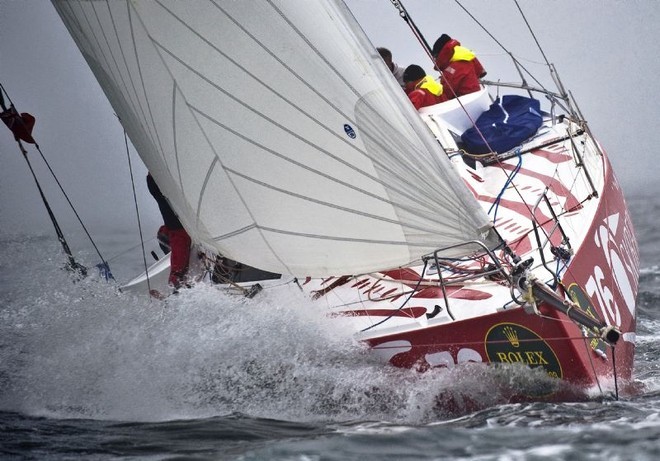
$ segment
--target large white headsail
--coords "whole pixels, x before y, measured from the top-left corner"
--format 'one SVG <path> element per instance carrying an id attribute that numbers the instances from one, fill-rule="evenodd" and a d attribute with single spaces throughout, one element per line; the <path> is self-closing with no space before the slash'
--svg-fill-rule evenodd
<path id="1" fill-rule="evenodd" d="M 199 0 L 67 1 L 53 0 L 58 11 L 119 116 L 137 150 L 194 240 L 236 260 L 270 271 L 315 276 L 360 273 L 399 266 L 438 248 L 481 237 L 490 220 L 457 177 L 444 153 L 433 138 L 346 7 L 341 2 L 316 0 L 224 1 Z"/>

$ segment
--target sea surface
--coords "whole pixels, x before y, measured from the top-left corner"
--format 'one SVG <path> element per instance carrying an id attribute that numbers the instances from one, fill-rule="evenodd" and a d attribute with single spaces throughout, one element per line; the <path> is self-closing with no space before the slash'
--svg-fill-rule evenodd
<path id="1" fill-rule="evenodd" d="M 640 392 L 613 400 L 597 396 L 587 402 L 509 404 L 492 385 L 495 371 L 479 366 L 421 374 L 380 365 L 335 322 L 319 319 L 297 291 L 264 292 L 250 301 L 205 287 L 188 290 L 164 303 L 130 296 L 94 275 L 78 281 L 62 268 L 64 260 L 56 240 L 45 230 L 43 235 L 2 236 L 0 258 L 0 459 L 49 459 L 338 460 L 660 460 L 660 358 L 660 199 L 652 194 L 627 197 L 641 250 L 641 285 L 638 300 L 638 322 L 635 376 Z M 124 251 L 134 243 L 129 236 L 101 235 L 100 246 L 108 252 L 117 279 L 123 281 L 140 270 L 140 250 Z M 482 405 L 476 412 L 461 406 L 465 395 Z M 84 263 L 95 262 L 93 251 L 76 255 Z M 456 396 L 448 407 L 437 401 L 439 396 Z"/>

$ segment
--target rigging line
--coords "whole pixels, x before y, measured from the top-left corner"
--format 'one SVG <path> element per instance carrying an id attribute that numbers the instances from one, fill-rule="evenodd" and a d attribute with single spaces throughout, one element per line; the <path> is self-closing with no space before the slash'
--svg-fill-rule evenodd
<path id="1" fill-rule="evenodd" d="M 432 50 L 410 16 L 402 3 L 398 0 L 390 0 L 399 13 L 402 18 L 409 26 L 415 36 L 422 45 L 424 50 L 431 60 L 434 65 L 434 68 L 439 71 L 442 76 L 442 71 L 435 64 L 435 59 L 432 53 Z M 488 148 L 493 151 L 481 130 L 476 126 L 476 122 L 468 111 L 459 97 L 454 98 L 459 104 L 465 114 L 477 131 L 481 139 Z M 451 91 L 455 94 L 454 89 L 448 81 L 443 82 L 448 86 Z"/>
<path id="2" fill-rule="evenodd" d="M 76 270 L 84 278 L 87 274 L 87 268 L 84 266 L 76 262 L 61 229 L 49 204 L 34 171 L 27 155 L 27 152 L 20 141 L 17 141 L 31 173 L 34 179 L 40 195 L 53 225 L 58 239 L 66 254 L 68 259 L 67 269 L 72 270 Z"/>
<path id="3" fill-rule="evenodd" d="M 139 247 L 142 243 L 138 243 L 112 256 L 106 261 L 111 262 L 112 262 L 134 250 Z M 157 237 L 153 237 L 146 242 L 152 242 L 156 241 Z"/>
<path id="4" fill-rule="evenodd" d="M 131 182 L 133 196 L 136 214 L 141 247 L 148 291 L 150 301 L 151 299 L 151 290 L 149 274 L 143 235 L 139 210 L 136 191 L 133 171 L 128 142 L 128 137 L 126 131 L 124 130 L 124 139 Z"/>
<path id="5" fill-rule="evenodd" d="M 546 65 L 550 68 L 550 63 L 547 58 L 536 36 L 520 6 L 518 0 L 513 0 L 520 13 L 526 25 L 536 44 L 540 52 L 544 59 Z"/>
<path id="6" fill-rule="evenodd" d="M 425 260 L 424 266 L 421 273 L 416 286 L 412 290 L 408 297 L 395 312 L 401 311 L 405 307 L 412 297 L 417 291 L 422 281 L 428 264 L 428 260 Z M 389 316 L 378 322 L 359 331 L 364 332 L 384 323 L 389 320 L 395 316 L 394 314 L 390 314 Z"/>
<path id="7" fill-rule="evenodd" d="M 401 17 L 411 29 L 413 33 L 423 47 L 427 55 L 430 59 L 434 65 L 434 58 L 432 54 L 432 49 L 419 29 L 408 13 L 406 8 L 400 0 L 391 0 L 394 7 L 398 10 Z"/>
<path id="8" fill-rule="evenodd" d="M 513 61 L 531 77 L 544 91 L 549 92 L 545 87 L 527 68 L 523 66 L 519 59 L 515 57 L 487 28 L 471 13 L 461 4 L 460 0 L 454 0 L 457 5 L 472 19 L 473 19 L 478 26 L 499 46 L 511 57 Z"/>
<path id="9" fill-rule="evenodd" d="M 495 223 L 500 201 L 502 197 L 506 190 L 520 170 L 522 165 L 522 160 L 521 149 L 517 147 L 516 152 L 518 159 L 518 163 L 511 174 L 507 179 L 500 192 L 493 203 L 488 211 L 488 215 L 495 207 L 495 211 L 493 217 L 493 223 Z"/>
<path id="10" fill-rule="evenodd" d="M 514 169 L 510 174 L 504 166 L 504 161 L 509 160 L 507 159 L 503 161 L 498 157 L 500 156 L 496 155 L 495 156 L 496 163 L 500 169 L 505 175 L 507 178 L 506 184 L 510 182 L 513 190 L 514 190 L 529 213 L 531 220 L 538 222 L 535 216 L 533 207 L 531 207 L 520 190 L 517 185 L 512 182 L 513 177 L 519 172 L 515 170 L 519 167 L 517 165 Z"/>
<path id="11" fill-rule="evenodd" d="M 588 197 L 583 199 L 571 208 L 567 209 L 563 207 L 563 211 L 561 211 L 557 217 L 558 219 L 568 213 L 570 213 L 584 206 L 585 203 L 592 198 Z M 575 279 L 573 266 L 568 264 L 570 260 L 565 263 L 565 267 L 561 270 L 565 270 L 565 273 L 571 275 Z M 573 187 L 572 185 L 570 189 L 571 191 L 578 179 L 577 175 L 574 179 Z M 565 289 L 563 282 L 559 284 Z"/>
<path id="12" fill-rule="evenodd" d="M 574 325 L 584 333 L 581 337 L 570 337 L 566 339 L 574 340 L 582 338 L 585 339 L 585 347 L 586 345 L 586 340 L 591 340 L 596 339 L 606 342 L 598 331 L 584 326 L 579 323 L 572 317 L 569 314 L 571 307 L 563 314 L 567 318 L 552 317 L 540 312 L 536 314 L 540 319 L 562 323 L 569 323 Z M 577 311 L 584 312 L 579 304 L 577 304 Z M 600 320 L 600 317 L 596 316 L 595 319 Z M 562 284 L 562 289 L 565 289 Z M 593 374 L 596 374 L 595 369 Z M 584 328 L 586 328 L 586 334 L 584 329 Z M 613 344 L 611 347 L 614 348 Z"/>
<path id="13" fill-rule="evenodd" d="M 55 181 L 70 207 L 81 226 L 86 235 L 90 241 L 96 252 L 103 264 L 107 264 L 106 259 L 102 255 L 100 251 L 82 220 L 73 204 L 72 203 L 59 180 L 52 169 L 49 163 L 46 159 L 39 146 L 35 144 L 36 149 L 39 153 L 41 157 Z"/>
<path id="14" fill-rule="evenodd" d="M 533 30 L 519 4 L 517 0 L 514 1 L 521 15 L 542 56 L 548 68 L 558 90 L 561 98 L 568 104 L 567 112 L 573 115 L 575 111 L 572 106 L 571 101 L 561 82 L 555 67 L 554 65 L 550 63 Z M 584 120 L 578 109 L 578 118 Z M 577 104 L 573 98 L 573 102 L 576 106 Z M 528 73 L 530 72 L 525 69 Z M 560 106 L 564 106 L 560 104 Z"/>
<path id="15" fill-rule="evenodd" d="M 95 242 L 63 187 L 57 176 L 41 150 L 39 144 L 35 142 L 35 147 L 43 161 L 63 195 L 78 221 L 103 264 L 107 265 L 107 262 L 101 253 Z M 27 162 L 44 201 L 46 201 L 45 196 L 37 179 L 34 171 L 28 158 L 27 152 L 19 141 L 18 142 L 22 153 Z M 0 83 L 0 96 L 3 91 L 11 106 L 15 108 L 12 100 L 4 87 Z M 4 106 L 4 101 L 0 100 L 3 110 L 7 110 Z M 47 206 L 50 215 L 53 213 L 48 204 Z M 53 215 L 50 219 L 55 219 Z M 63 234 L 60 238 L 64 239 Z"/>

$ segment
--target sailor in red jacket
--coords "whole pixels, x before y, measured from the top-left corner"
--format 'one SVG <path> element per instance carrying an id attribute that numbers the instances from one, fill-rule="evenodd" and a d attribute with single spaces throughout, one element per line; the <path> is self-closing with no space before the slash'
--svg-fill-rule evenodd
<path id="1" fill-rule="evenodd" d="M 472 51 L 466 48 L 461 46 L 459 42 L 443 33 L 433 46 L 432 53 L 435 58 L 436 68 L 442 72 L 441 82 L 443 86 L 447 99 L 452 99 L 460 96 L 481 90 L 479 79 L 485 76 L 486 72 L 481 64 Z"/>
<path id="2" fill-rule="evenodd" d="M 405 86 L 404 88 L 409 98 L 416 109 L 432 105 L 445 101 L 446 99 L 443 93 L 443 89 L 442 85 L 426 74 L 422 67 L 414 64 L 407 67 L 403 74 L 403 78 Z"/>

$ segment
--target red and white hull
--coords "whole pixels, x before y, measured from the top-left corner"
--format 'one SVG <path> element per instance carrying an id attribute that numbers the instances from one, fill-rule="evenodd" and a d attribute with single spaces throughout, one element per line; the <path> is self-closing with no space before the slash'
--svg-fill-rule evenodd
<path id="1" fill-rule="evenodd" d="M 503 283 L 483 278 L 452 284 L 450 270 L 443 273 L 446 284 L 446 302 L 437 276 L 428 272 L 418 286 L 423 265 L 369 275 L 320 281 L 308 280 L 305 286 L 338 314 L 352 316 L 360 336 L 379 355 L 394 365 L 424 370 L 435 367 L 454 367 L 465 362 L 524 364 L 544 368 L 548 375 L 582 387 L 602 386 L 613 392 L 614 373 L 620 384 L 631 381 L 635 342 L 635 300 L 638 288 L 639 256 L 631 220 L 620 188 L 607 159 L 585 133 L 570 135 L 576 128 L 566 121 L 554 127 L 549 120 L 536 137 L 522 146 L 521 165 L 509 188 L 502 193 L 495 224 L 503 238 L 522 259 L 533 257 L 535 262 L 531 272 L 541 280 L 551 283 L 553 270 L 562 282 L 556 293 L 575 302 L 588 314 L 618 328 L 622 336 L 614 348 L 553 308 L 540 303 L 537 313 L 530 313 L 512 301 L 511 289 Z M 513 172 L 520 161 L 518 155 L 487 167 L 469 168 L 457 155 L 455 165 L 467 184 L 488 212 L 506 180 L 505 172 Z M 570 261 L 558 260 L 549 248 L 553 246 L 570 249 Z M 578 158 L 589 168 L 589 178 L 578 165 Z M 532 215 L 538 224 L 539 242 L 533 229 Z"/>
<path id="2" fill-rule="evenodd" d="M 478 163 L 475 168 L 466 165 L 460 155 L 453 155 L 454 167 L 486 211 L 490 213 L 502 238 L 522 260 L 535 258 L 529 272 L 545 283 L 562 280 L 556 292 L 562 297 L 573 301 L 590 316 L 619 329 L 622 338 L 612 348 L 592 331 L 578 325 L 562 313 L 542 303 L 531 313 L 511 298 L 521 296 L 502 279 L 492 280 L 483 276 L 454 282 L 456 275 L 446 267 L 441 272 L 444 290 L 436 267 L 420 264 L 377 273 L 298 281 L 304 290 L 327 312 L 352 325 L 358 338 L 369 344 L 379 357 L 396 366 L 426 370 L 437 367 L 452 368 L 466 362 L 520 364 L 543 368 L 548 375 L 583 388 L 598 386 L 605 391 L 614 391 L 615 374 L 619 385 L 631 381 L 635 342 L 635 301 L 638 286 L 639 256 L 631 220 L 622 192 L 605 156 L 589 135 L 567 120 L 555 123 L 549 118 L 537 135 L 519 148 L 522 154 L 484 166 Z M 153 268 L 151 287 L 164 292 L 168 266 L 162 263 Z M 463 271 L 483 269 L 487 263 L 485 255 L 482 259 L 454 262 Z M 439 140 L 448 152 L 452 151 L 450 136 L 437 126 L 431 126 Z M 146 280 L 143 275 L 126 285 L 128 290 L 143 290 Z M 571 257 L 563 259 L 556 255 L 558 247 Z M 473 97 L 478 113 L 485 105 Z M 447 103 L 436 106 L 446 111 Z M 564 398 L 558 394 L 543 398 Z M 273 284 L 282 287 L 282 279 Z M 259 281 L 267 289 L 268 281 Z"/>

